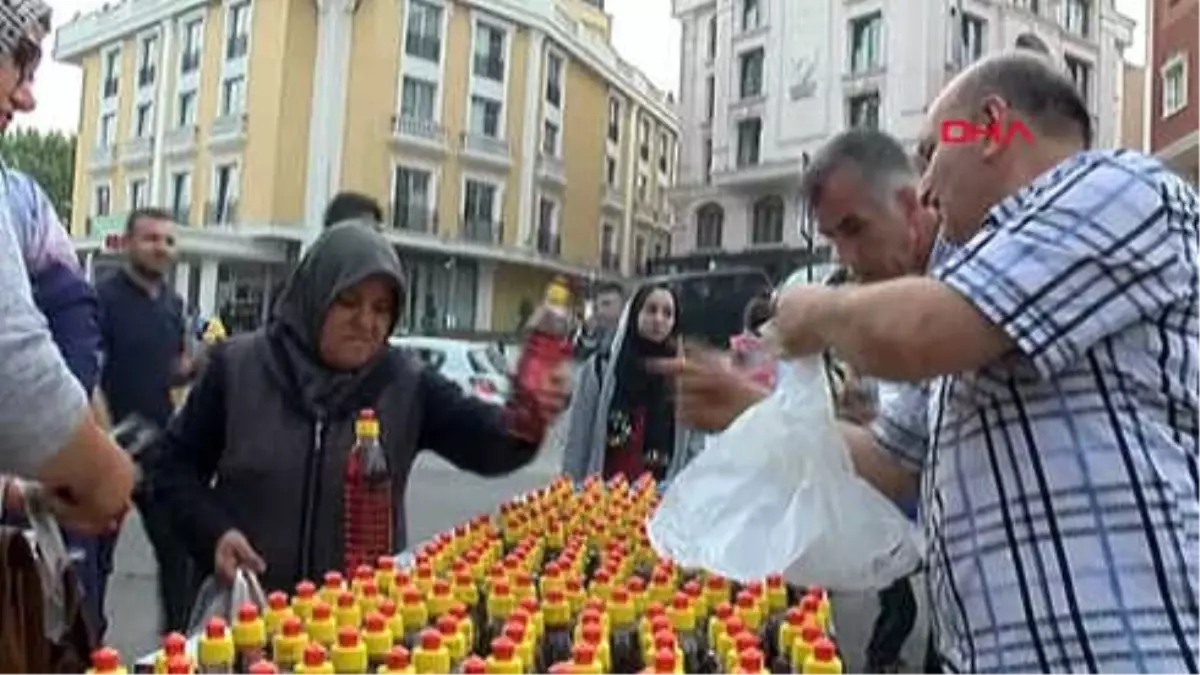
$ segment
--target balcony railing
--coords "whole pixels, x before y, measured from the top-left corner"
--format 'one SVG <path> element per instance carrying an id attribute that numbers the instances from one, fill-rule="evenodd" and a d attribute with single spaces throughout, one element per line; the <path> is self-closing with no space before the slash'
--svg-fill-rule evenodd
<path id="1" fill-rule="evenodd" d="M 220 116 L 214 119 L 211 131 L 211 142 L 216 143 L 243 140 L 248 122 L 246 114 L 239 112 Z"/>
<path id="2" fill-rule="evenodd" d="M 103 86 L 103 98 L 111 98 L 117 95 L 119 87 L 119 80 L 116 78 L 109 78 L 104 81 Z"/>
<path id="3" fill-rule="evenodd" d="M 200 62 L 200 53 L 198 50 L 184 53 L 181 58 L 181 73 L 186 74 L 190 73 L 198 69 Z"/>
<path id="4" fill-rule="evenodd" d="M 229 36 L 226 46 L 226 60 L 232 60 L 237 59 L 245 56 L 248 51 L 248 35 L 244 33 Z"/>
<path id="5" fill-rule="evenodd" d="M 602 194 L 607 207 L 619 209 L 623 208 L 623 200 L 621 191 L 617 186 L 606 183 L 602 188 Z"/>
<path id="6" fill-rule="evenodd" d="M 121 157 L 124 162 L 134 162 L 146 160 L 150 158 L 152 150 L 152 139 L 149 137 L 138 137 L 129 140 L 122 145 L 121 150 Z"/>
<path id="7" fill-rule="evenodd" d="M 508 144 L 505 140 L 493 137 L 464 132 L 462 136 L 462 144 L 465 151 L 494 156 L 507 159 L 509 156 Z"/>
<path id="8" fill-rule="evenodd" d="M 561 255 L 561 235 L 555 232 L 551 228 L 545 227 L 539 227 L 536 233 L 536 249 L 540 253 L 557 257 Z"/>
<path id="9" fill-rule="evenodd" d="M 398 114 L 393 116 L 392 129 L 394 136 L 424 139 L 440 143 L 444 142 L 445 128 L 435 120 L 406 114 Z"/>
<path id="10" fill-rule="evenodd" d="M 164 135 L 163 142 L 165 151 L 171 153 L 183 153 L 192 151 L 194 149 L 196 136 L 196 125 L 187 125 L 173 128 L 167 131 Z"/>
<path id="11" fill-rule="evenodd" d="M 139 69 L 137 79 L 139 88 L 144 88 L 153 85 L 156 77 L 156 68 L 152 66 L 148 67 L 143 67 Z"/>
<path id="12" fill-rule="evenodd" d="M 436 212 L 431 208 L 419 206 L 409 206 L 401 204 L 392 204 L 390 211 L 390 224 L 393 229 L 409 232 L 425 234 L 437 234 L 437 221 Z"/>
<path id="13" fill-rule="evenodd" d="M 504 61 L 502 57 L 495 55 L 476 54 L 474 58 L 474 73 L 476 76 L 483 77 L 497 81 L 503 81 L 504 71 Z"/>
<path id="14" fill-rule="evenodd" d="M 619 255 L 614 251 L 602 250 L 601 255 L 601 266 L 603 270 L 617 271 L 619 270 L 620 264 Z"/>
<path id="15" fill-rule="evenodd" d="M 440 55 L 441 41 L 439 36 L 431 35 L 426 35 L 413 31 L 409 31 L 405 40 L 405 50 L 406 54 L 434 62 L 439 61 Z"/>
<path id="16" fill-rule="evenodd" d="M 560 183 L 564 183 L 566 179 L 565 172 L 565 165 L 562 158 L 542 153 L 539 157 L 539 168 L 543 176 Z"/>
<path id="17" fill-rule="evenodd" d="M 91 159 L 91 164 L 93 168 L 103 168 L 111 165 L 114 159 L 115 149 L 114 145 L 107 143 L 96 145 L 93 149 Z"/>
<path id="18" fill-rule="evenodd" d="M 503 223 L 499 221 L 494 221 L 483 218 L 464 217 L 461 222 L 460 237 L 465 241 L 493 245 L 500 245 L 503 240 Z"/>
<path id="19" fill-rule="evenodd" d="M 228 225 L 236 222 L 237 215 L 237 201 L 233 199 L 228 199 L 223 202 L 217 201 L 210 201 L 206 203 L 204 222 L 207 225 L 215 224 L 220 225 Z"/>

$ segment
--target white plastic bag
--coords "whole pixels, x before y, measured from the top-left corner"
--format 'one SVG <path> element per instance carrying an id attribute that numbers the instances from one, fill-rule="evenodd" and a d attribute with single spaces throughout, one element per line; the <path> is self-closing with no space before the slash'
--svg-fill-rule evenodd
<path id="1" fill-rule="evenodd" d="M 914 528 L 891 501 L 857 476 L 834 417 L 821 357 L 810 357 L 780 364 L 779 381 L 773 395 L 746 411 L 674 480 L 647 528 L 654 550 L 685 566 L 707 569 L 736 580 L 749 581 L 782 571 L 789 582 L 843 591 L 878 590 L 914 570 L 920 561 Z"/>

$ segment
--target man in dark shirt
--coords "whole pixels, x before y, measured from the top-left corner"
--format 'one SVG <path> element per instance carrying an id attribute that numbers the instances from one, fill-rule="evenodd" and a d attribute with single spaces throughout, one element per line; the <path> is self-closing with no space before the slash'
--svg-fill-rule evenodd
<path id="1" fill-rule="evenodd" d="M 175 260 L 174 226 L 170 214 L 158 209 L 137 209 L 129 214 L 125 232 L 126 266 L 96 285 L 100 300 L 103 361 L 100 386 L 116 424 L 135 414 L 164 429 L 174 411 L 170 389 L 187 381 L 193 365 L 185 350 L 185 324 L 182 300 L 164 279 Z M 146 532 L 155 550 L 159 571 L 159 586 L 165 630 L 185 630 L 193 587 L 186 550 L 174 535 L 161 510 L 156 507 L 152 486 L 146 486 L 135 496 Z M 105 548 L 101 563 L 105 574 L 111 573 L 113 540 Z"/>
<path id="2" fill-rule="evenodd" d="M 382 223 L 383 217 L 382 209 L 378 202 L 369 196 L 360 193 L 349 191 L 344 191 L 336 194 L 327 206 L 322 223 L 326 229 L 336 224 L 350 220 L 361 219 L 370 219 L 377 223 Z"/>

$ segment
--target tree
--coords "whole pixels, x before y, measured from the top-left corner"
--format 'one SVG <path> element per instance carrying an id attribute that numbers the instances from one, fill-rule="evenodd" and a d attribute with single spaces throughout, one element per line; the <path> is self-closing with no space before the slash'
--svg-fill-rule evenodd
<path id="1" fill-rule="evenodd" d="M 8 167 L 22 171 L 34 178 L 48 195 L 63 223 L 70 223 L 76 138 L 73 134 L 69 136 L 57 131 L 44 132 L 34 129 L 13 129 L 0 136 L 0 157 Z"/>

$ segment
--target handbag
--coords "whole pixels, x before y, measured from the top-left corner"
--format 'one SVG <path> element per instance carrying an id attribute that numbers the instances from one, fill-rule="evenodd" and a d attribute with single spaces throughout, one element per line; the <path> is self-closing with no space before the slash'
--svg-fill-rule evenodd
<path id="1" fill-rule="evenodd" d="M 98 646 L 93 628 L 89 626 L 83 607 L 80 586 L 57 523 L 51 514 L 39 486 L 29 484 L 21 486 L 31 531 L 10 527 L 0 527 L 0 672 L 81 673 L 88 667 L 91 652 Z"/>

